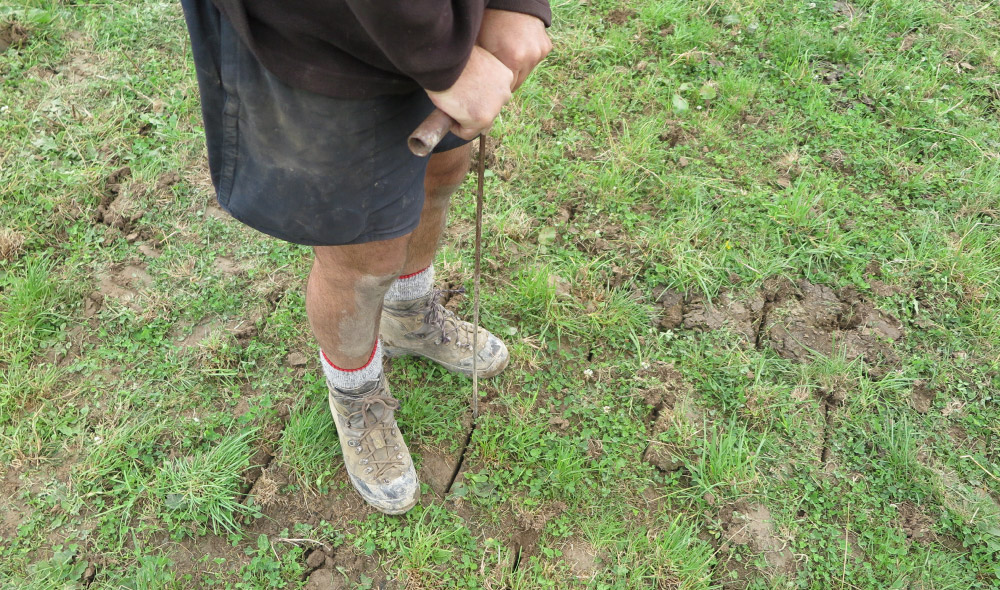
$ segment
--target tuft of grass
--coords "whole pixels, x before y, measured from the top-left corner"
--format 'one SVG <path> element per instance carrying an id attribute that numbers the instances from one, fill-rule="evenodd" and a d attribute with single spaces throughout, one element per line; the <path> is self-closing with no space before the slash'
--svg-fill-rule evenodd
<path id="1" fill-rule="evenodd" d="M 257 515 L 257 509 L 241 501 L 242 471 L 249 467 L 253 452 L 250 446 L 256 430 L 245 430 L 238 434 L 225 436 L 215 445 L 209 449 L 165 462 L 157 473 L 155 484 L 155 494 L 161 501 L 159 512 L 166 522 L 173 524 L 191 524 L 198 533 L 210 528 L 214 534 L 237 533 L 242 529 L 238 521 L 241 517 Z"/>

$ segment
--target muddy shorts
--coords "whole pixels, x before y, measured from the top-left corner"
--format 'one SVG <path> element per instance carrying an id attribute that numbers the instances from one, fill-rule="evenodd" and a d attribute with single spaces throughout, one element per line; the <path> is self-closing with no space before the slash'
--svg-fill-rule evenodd
<path id="1" fill-rule="evenodd" d="M 282 240 L 305 245 L 340 245 L 390 239 L 408 234 L 417 227 L 424 199 L 423 183 L 428 159 L 412 156 L 407 147 L 407 137 L 434 108 L 424 91 L 356 100 L 333 98 L 290 87 L 268 72 L 255 58 L 210 0 L 181 0 L 191 38 L 200 91 L 211 175 L 220 206 L 244 224 Z M 446 151 L 467 142 L 450 133 L 435 151 Z"/>

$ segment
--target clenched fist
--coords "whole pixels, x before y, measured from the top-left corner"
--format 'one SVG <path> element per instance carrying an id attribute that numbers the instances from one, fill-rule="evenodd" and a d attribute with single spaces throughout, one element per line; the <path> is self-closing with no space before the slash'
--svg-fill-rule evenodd
<path id="1" fill-rule="evenodd" d="M 535 16 L 516 12 L 486 8 L 477 41 L 478 45 L 493 55 L 514 73 L 514 79 L 511 91 L 515 90 L 521 85 L 531 72 L 548 54 L 552 48 L 552 44 L 546 32 L 544 23 Z"/>
<path id="2" fill-rule="evenodd" d="M 476 46 L 472 51 L 470 58 L 458 79 L 449 89 L 439 92 L 427 90 L 428 95 L 435 106 L 452 118 L 455 122 L 451 130 L 454 134 L 465 139 L 471 139 L 488 130 L 504 105 L 510 100 L 513 81 L 513 74 L 503 63 L 483 48 Z"/>

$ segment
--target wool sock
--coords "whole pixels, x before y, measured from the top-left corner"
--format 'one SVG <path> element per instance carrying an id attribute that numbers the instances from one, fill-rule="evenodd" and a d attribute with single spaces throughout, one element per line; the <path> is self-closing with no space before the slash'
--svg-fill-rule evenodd
<path id="1" fill-rule="evenodd" d="M 338 390 L 356 389 L 367 383 L 378 380 L 382 372 L 382 348 L 381 339 L 377 339 L 375 346 L 367 363 L 359 368 L 347 370 L 336 367 L 321 349 L 320 358 L 324 373 L 329 382 Z"/>
<path id="2" fill-rule="evenodd" d="M 434 267 L 431 265 L 424 269 L 415 273 L 401 276 L 396 279 L 390 287 L 384 298 L 384 302 L 405 301 L 417 299 L 427 295 L 432 291 L 434 280 Z"/>

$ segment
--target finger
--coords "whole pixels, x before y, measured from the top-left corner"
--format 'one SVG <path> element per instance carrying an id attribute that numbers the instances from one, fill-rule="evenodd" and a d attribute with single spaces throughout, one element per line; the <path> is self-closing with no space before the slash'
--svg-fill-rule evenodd
<path id="1" fill-rule="evenodd" d="M 454 123 L 451 128 L 451 132 L 455 135 L 466 140 L 471 140 L 478 136 L 483 130 L 465 127 L 457 123 Z"/>

